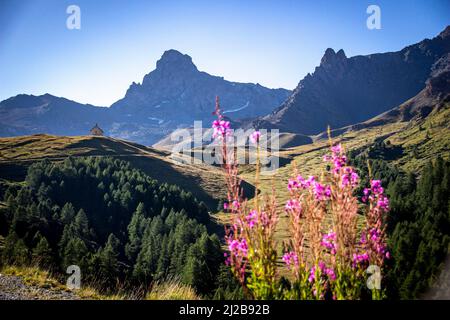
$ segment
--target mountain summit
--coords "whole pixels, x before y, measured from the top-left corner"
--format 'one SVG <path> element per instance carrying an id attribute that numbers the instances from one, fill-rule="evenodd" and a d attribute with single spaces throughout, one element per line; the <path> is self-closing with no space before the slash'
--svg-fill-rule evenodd
<path id="1" fill-rule="evenodd" d="M 134 139 L 144 131 L 146 136 L 152 135 L 158 138 L 179 127 L 190 127 L 197 119 L 206 122 L 211 122 L 215 98 L 219 95 L 224 113 L 232 115 L 233 119 L 240 119 L 264 115 L 272 111 L 274 107 L 281 104 L 289 95 L 290 91 L 283 89 L 269 89 L 258 84 L 230 82 L 219 77 L 198 70 L 190 56 L 172 49 L 164 52 L 156 64 L 156 69 L 145 75 L 141 84 L 133 83 L 127 91 L 125 97 L 113 104 L 111 108 L 117 115 L 121 115 L 115 125 L 115 133 L 126 127 L 128 132 L 133 131 L 134 137 L 121 137 Z"/>
<path id="2" fill-rule="evenodd" d="M 189 55 L 180 53 L 178 50 L 171 49 L 164 52 L 160 59 L 156 64 L 156 70 L 163 72 L 169 72 L 167 73 L 176 72 L 184 73 L 187 72 L 194 72 L 199 71 L 192 61 L 192 59 Z"/>
<path id="3" fill-rule="evenodd" d="M 284 131 L 310 135 L 316 134 L 326 129 L 329 124 L 333 128 L 337 128 L 367 120 L 396 106 L 418 94 L 425 86 L 426 81 L 429 77 L 433 64 L 450 51 L 450 26 L 433 39 L 426 39 L 416 44 L 407 47 L 400 51 L 347 58 L 343 50 L 336 52 L 330 48 L 326 50 L 320 64 L 315 70 L 313 74 L 309 74 L 301 81 L 288 99 L 272 113 L 254 122 L 252 126 L 261 127 L 275 127 Z"/>

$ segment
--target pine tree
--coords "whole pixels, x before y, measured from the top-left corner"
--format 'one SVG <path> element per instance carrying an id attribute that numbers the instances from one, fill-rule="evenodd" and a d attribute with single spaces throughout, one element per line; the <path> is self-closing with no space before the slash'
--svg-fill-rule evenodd
<path id="1" fill-rule="evenodd" d="M 2 261 L 4 265 L 14 264 L 15 260 L 15 251 L 14 251 L 16 243 L 19 241 L 19 238 L 14 230 L 11 228 L 6 238 L 5 239 L 4 247 L 2 251 Z"/>
<path id="2" fill-rule="evenodd" d="M 25 266 L 29 264 L 30 262 L 29 250 L 25 243 L 23 239 L 19 239 L 14 245 L 13 254 L 14 260 L 14 264 L 21 266 Z"/>
<path id="3" fill-rule="evenodd" d="M 118 263 L 120 242 L 114 234 L 110 234 L 104 248 L 99 252 L 101 272 L 100 272 L 104 279 L 110 282 L 118 277 L 119 273 L 119 267 Z"/>
<path id="4" fill-rule="evenodd" d="M 75 216 L 75 211 L 73 205 L 69 202 L 63 206 L 63 207 L 61 211 L 61 221 L 66 224 L 72 222 Z"/>
<path id="5" fill-rule="evenodd" d="M 68 241 L 63 250 L 62 257 L 62 267 L 64 271 L 68 266 L 73 265 L 77 265 L 83 269 L 87 266 L 88 250 L 83 240 L 77 237 L 74 237 Z"/>
<path id="6" fill-rule="evenodd" d="M 207 266 L 205 261 L 202 256 L 199 246 L 195 245 L 191 246 L 188 252 L 186 262 L 183 269 L 183 282 L 195 288 L 198 293 L 203 294 L 208 292 L 209 288 L 210 273 Z"/>
<path id="7" fill-rule="evenodd" d="M 74 228 L 78 236 L 81 238 L 87 239 L 88 238 L 90 233 L 89 229 L 89 225 L 87 216 L 83 209 L 80 209 L 75 217 L 74 224 Z"/>
<path id="8" fill-rule="evenodd" d="M 47 268 L 51 267 L 53 260 L 52 251 L 48 242 L 46 238 L 39 233 L 38 233 L 36 237 L 37 243 L 36 247 L 33 249 L 32 254 L 32 258 L 33 262 L 40 266 L 44 268 Z"/>
<path id="9" fill-rule="evenodd" d="M 141 249 L 142 238 L 143 236 L 146 224 L 145 213 L 145 205 L 141 202 L 137 207 L 128 226 L 128 243 L 126 244 L 125 251 L 127 257 L 131 262 L 135 262 L 138 254 Z"/>

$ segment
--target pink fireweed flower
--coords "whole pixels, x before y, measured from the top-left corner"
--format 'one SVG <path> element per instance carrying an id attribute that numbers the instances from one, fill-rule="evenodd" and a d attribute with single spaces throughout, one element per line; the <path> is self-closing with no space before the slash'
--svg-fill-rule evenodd
<path id="1" fill-rule="evenodd" d="M 244 255 L 242 256 L 247 256 L 248 251 L 248 247 L 245 239 L 242 239 L 238 247 L 238 250 Z"/>
<path id="2" fill-rule="evenodd" d="M 354 188 L 355 187 L 357 186 L 359 179 L 359 177 L 357 173 L 350 167 L 346 167 L 344 170 L 344 172 L 341 177 L 341 183 L 342 187 L 345 187 L 349 185 Z"/>
<path id="3" fill-rule="evenodd" d="M 292 267 L 290 266 L 298 267 L 299 264 L 298 257 L 294 252 L 288 252 L 283 255 L 282 259 L 286 265 L 289 270 Z"/>
<path id="4" fill-rule="evenodd" d="M 369 261 L 369 256 L 367 252 L 366 252 L 362 254 L 353 254 L 353 267 L 355 267 L 359 265 L 364 265 L 368 263 Z"/>
<path id="5" fill-rule="evenodd" d="M 371 183 L 371 191 L 376 194 L 382 194 L 384 191 L 383 187 L 381 185 L 381 180 L 372 180 Z"/>
<path id="6" fill-rule="evenodd" d="M 287 211 L 292 210 L 296 210 L 300 208 L 300 204 L 297 200 L 293 199 L 289 199 L 291 200 L 288 200 L 285 206 L 285 210 Z"/>
<path id="7" fill-rule="evenodd" d="M 327 278 L 332 281 L 336 280 L 336 276 L 333 268 L 327 268 L 324 262 L 320 260 L 318 264 L 320 277 L 325 280 Z M 314 266 L 310 269 L 310 273 L 308 279 L 309 282 L 312 283 L 316 280 L 316 266 Z"/>
<path id="8" fill-rule="evenodd" d="M 376 242 L 380 239 L 380 235 L 381 233 L 378 229 L 374 228 L 372 228 L 369 232 L 370 240 L 371 240 L 375 242 Z"/>
<path id="9" fill-rule="evenodd" d="M 288 185 L 287 187 L 289 191 L 292 191 L 297 189 L 298 187 L 298 182 L 296 180 L 290 179 L 288 181 Z"/>
<path id="10" fill-rule="evenodd" d="M 337 144 L 337 145 L 331 147 L 331 152 L 332 150 L 333 155 L 340 155 L 342 152 L 342 148 L 341 144 Z"/>
<path id="11" fill-rule="evenodd" d="M 236 200 L 235 199 L 232 203 L 233 208 L 236 209 L 240 208 L 240 203 Z"/>
<path id="12" fill-rule="evenodd" d="M 250 140 L 253 144 L 257 144 L 259 142 L 261 134 L 260 131 L 254 131 L 250 136 Z"/>
<path id="13" fill-rule="evenodd" d="M 332 255 L 336 254 L 336 242 L 335 244 L 336 238 L 336 233 L 332 231 L 331 231 L 328 233 L 323 235 L 322 242 L 321 240 L 321 245 L 329 250 Z"/>
<path id="14" fill-rule="evenodd" d="M 333 268 L 327 268 L 325 271 L 326 274 L 331 281 L 332 281 L 336 280 L 336 276 Z"/>
<path id="15" fill-rule="evenodd" d="M 230 252 L 234 252 L 238 246 L 239 245 L 239 241 L 237 240 L 232 240 L 229 242 L 228 249 Z"/>
<path id="16" fill-rule="evenodd" d="M 228 210 L 229 206 L 228 202 L 224 202 L 223 206 L 224 210 Z"/>
<path id="17" fill-rule="evenodd" d="M 370 189 L 369 188 L 365 188 L 364 187 L 363 192 L 362 202 L 365 203 L 367 202 L 370 192 Z"/>
<path id="18" fill-rule="evenodd" d="M 288 182 L 288 188 L 291 192 L 291 190 L 300 189 L 306 189 L 308 188 L 315 183 L 315 177 L 313 176 L 309 176 L 308 179 L 305 180 L 301 175 L 299 175 L 294 179 L 289 179 Z"/>
<path id="19" fill-rule="evenodd" d="M 231 130 L 230 123 L 229 121 L 221 120 L 217 120 L 213 121 L 212 127 L 214 130 L 213 134 L 213 138 L 217 138 L 217 137 L 221 138 L 231 134 Z"/>
<path id="20" fill-rule="evenodd" d="M 248 249 L 248 247 L 245 239 L 240 240 L 234 239 L 228 242 L 228 249 L 232 255 L 238 256 L 247 257 Z"/>
<path id="21" fill-rule="evenodd" d="M 386 197 L 382 195 L 381 195 L 378 200 L 377 202 L 377 206 L 386 211 L 390 210 L 389 209 L 389 199 Z"/>
<path id="22" fill-rule="evenodd" d="M 315 183 L 315 177 L 313 176 L 309 176 L 307 180 L 305 181 L 304 186 L 305 188 L 309 187 Z"/>
<path id="23" fill-rule="evenodd" d="M 305 179 L 300 175 L 299 174 L 296 178 L 296 180 L 299 186 L 304 189 L 305 187 L 306 189 L 306 183 L 307 183 Z"/>
<path id="24" fill-rule="evenodd" d="M 257 222 L 258 214 L 256 210 L 252 210 L 246 217 L 246 221 L 249 228 L 253 228 Z"/>
<path id="25" fill-rule="evenodd" d="M 313 182 L 312 187 L 313 185 L 313 192 L 316 200 L 321 201 L 327 199 L 329 199 L 331 195 L 331 188 L 332 187 L 323 185 L 317 182 Z"/>
<path id="26" fill-rule="evenodd" d="M 332 154 L 331 156 L 327 155 L 326 154 L 323 158 L 324 161 L 329 161 L 333 163 L 333 168 L 332 172 L 335 174 L 338 174 L 342 168 L 346 165 L 347 161 L 347 157 L 346 156 L 341 153 L 343 153 L 343 149 L 340 143 L 337 145 L 331 147 Z"/>

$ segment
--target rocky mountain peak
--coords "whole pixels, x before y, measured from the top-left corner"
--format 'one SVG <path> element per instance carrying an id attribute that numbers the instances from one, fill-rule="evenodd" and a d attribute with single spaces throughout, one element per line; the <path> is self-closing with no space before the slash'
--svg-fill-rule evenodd
<path id="1" fill-rule="evenodd" d="M 450 37 L 450 25 L 446 27 L 446 28 L 437 36 L 443 39 L 446 39 Z"/>
<path id="2" fill-rule="evenodd" d="M 327 66 L 336 64 L 338 62 L 346 60 L 347 58 L 343 49 L 341 49 L 337 52 L 336 52 L 331 48 L 327 48 L 325 52 L 323 57 L 322 57 L 320 65 L 323 66 Z"/>
<path id="3" fill-rule="evenodd" d="M 329 47 L 325 52 L 319 65 L 312 74 L 304 78 L 286 101 L 271 114 L 263 118 L 265 125 L 289 132 L 300 134 L 313 135 L 324 129 L 329 125 L 335 128 L 364 121 L 399 105 L 403 102 L 415 96 L 425 88 L 425 82 L 429 77 L 432 66 L 437 60 L 450 51 L 450 26 L 433 39 L 426 39 L 418 43 L 406 47 L 399 51 L 347 58 L 343 50 L 335 51 Z M 448 91 L 448 70 L 442 67 L 445 63 L 444 58 L 440 63 L 436 64 L 434 74 L 439 75 L 431 79 L 427 88 L 432 93 L 438 93 Z"/>
<path id="4" fill-rule="evenodd" d="M 198 71 L 197 68 L 192 61 L 192 59 L 189 55 L 185 54 L 173 49 L 165 51 L 161 57 L 157 62 L 156 67 L 157 65 L 157 70 L 166 71 Z"/>

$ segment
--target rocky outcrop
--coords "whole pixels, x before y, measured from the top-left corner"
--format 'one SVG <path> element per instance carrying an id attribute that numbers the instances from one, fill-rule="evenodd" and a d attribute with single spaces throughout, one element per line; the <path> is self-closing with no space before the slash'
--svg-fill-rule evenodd
<path id="1" fill-rule="evenodd" d="M 332 130 L 332 135 L 337 136 L 347 131 L 351 131 L 398 122 L 406 122 L 410 121 L 412 126 L 418 121 L 420 122 L 433 112 L 437 112 L 443 108 L 448 108 L 450 104 L 450 52 L 440 58 L 431 68 L 430 76 L 426 81 L 425 88 L 412 98 L 406 101 L 398 106 L 376 116 L 366 121 Z M 327 138 L 327 132 L 325 131 L 315 136 L 316 139 L 323 139 Z"/>
<path id="2" fill-rule="evenodd" d="M 41 286 L 35 285 L 26 284 L 21 277 L 17 276 L 9 275 L 4 275 L 0 274 L 0 300 L 80 300 L 80 297 L 71 291 L 59 289 L 49 288 L 45 288 Z"/>
<path id="3" fill-rule="evenodd" d="M 329 125 L 333 128 L 337 128 L 366 120 L 397 106 L 416 95 L 424 88 L 432 70 L 432 66 L 442 57 L 450 51 L 450 27 L 447 27 L 441 34 L 431 40 L 427 39 L 407 47 L 400 51 L 347 58 L 343 50 L 336 52 L 332 49 L 327 49 L 318 67 L 313 74 L 309 74 L 302 80 L 289 98 L 278 108 L 272 113 L 255 121 L 252 125 L 256 127 L 278 128 L 284 131 L 311 135 L 323 131 Z M 433 87 L 437 87 L 439 83 L 434 83 Z"/>
<path id="4" fill-rule="evenodd" d="M 130 122 L 135 123 L 136 131 L 140 131 L 139 126 L 149 129 L 157 128 L 155 134 L 166 131 L 171 131 L 179 127 L 192 126 L 195 120 L 200 120 L 209 124 L 213 117 L 212 113 L 216 96 L 220 96 L 224 114 L 235 119 L 240 119 L 267 114 L 284 101 L 289 96 L 290 91 L 283 89 L 268 89 L 258 84 L 230 82 L 225 80 L 221 77 L 213 76 L 198 70 L 192 61 L 191 57 L 174 50 L 169 50 L 164 53 L 156 65 L 156 69 L 145 76 L 141 84 L 132 83 L 124 98 L 113 104 L 110 108 L 117 114 L 122 115 L 123 122 L 118 121 L 119 125 Z"/>

